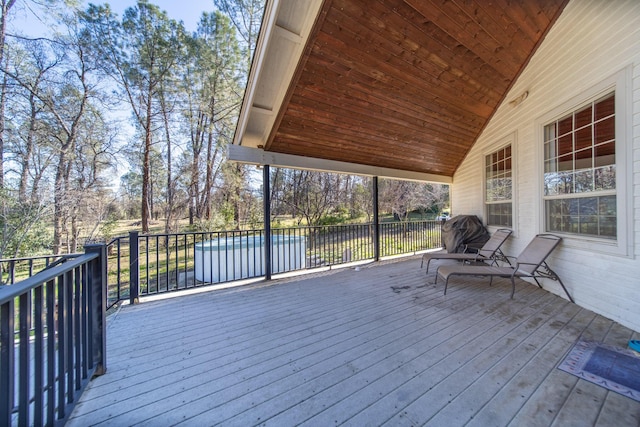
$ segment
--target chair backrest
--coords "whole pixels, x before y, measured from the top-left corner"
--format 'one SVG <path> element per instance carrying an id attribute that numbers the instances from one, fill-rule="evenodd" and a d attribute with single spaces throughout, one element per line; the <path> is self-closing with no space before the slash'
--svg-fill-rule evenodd
<path id="1" fill-rule="evenodd" d="M 518 264 L 518 270 L 531 275 L 535 272 L 557 246 L 563 238 L 550 234 L 538 234 L 534 238 L 518 256 L 516 260 Z"/>
<path id="2" fill-rule="evenodd" d="M 507 239 L 511 234 L 513 230 L 507 229 L 497 229 L 493 234 L 487 242 L 483 246 L 478 252 L 481 255 L 487 258 L 492 258 L 501 246 Z"/>

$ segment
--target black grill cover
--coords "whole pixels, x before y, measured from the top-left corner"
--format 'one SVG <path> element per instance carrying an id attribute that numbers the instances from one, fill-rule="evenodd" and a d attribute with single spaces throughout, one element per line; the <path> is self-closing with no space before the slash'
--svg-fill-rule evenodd
<path id="1" fill-rule="evenodd" d="M 489 233 L 477 216 L 473 215 L 458 215 L 445 222 L 442 226 L 442 238 L 444 246 L 448 253 L 461 253 L 465 251 L 465 247 L 467 247 L 467 252 L 476 252 L 488 241 L 490 237 Z"/>

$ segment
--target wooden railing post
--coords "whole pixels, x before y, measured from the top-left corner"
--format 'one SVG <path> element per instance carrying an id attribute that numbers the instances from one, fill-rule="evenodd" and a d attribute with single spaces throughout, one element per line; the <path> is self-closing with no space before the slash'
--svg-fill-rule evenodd
<path id="1" fill-rule="evenodd" d="M 130 278 L 129 282 L 130 290 L 130 304 L 137 304 L 139 301 L 139 231 L 131 231 L 129 234 L 129 246 L 130 268 Z"/>
<path id="2" fill-rule="evenodd" d="M 106 321 L 107 291 L 107 256 L 106 245 L 102 244 L 85 245 L 85 253 L 90 254 L 97 253 L 98 257 L 90 262 L 88 267 L 89 293 L 89 308 L 91 340 L 93 353 L 91 356 L 94 363 L 95 369 L 94 375 L 103 375 L 106 371 Z"/>

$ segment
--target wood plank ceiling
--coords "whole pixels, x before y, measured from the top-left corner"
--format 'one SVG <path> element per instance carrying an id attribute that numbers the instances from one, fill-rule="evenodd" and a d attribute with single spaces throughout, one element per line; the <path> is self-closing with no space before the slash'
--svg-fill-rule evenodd
<path id="1" fill-rule="evenodd" d="M 566 4 L 567 0 L 325 0 L 281 109 L 264 148 L 268 151 L 442 175 L 451 177 Z"/>

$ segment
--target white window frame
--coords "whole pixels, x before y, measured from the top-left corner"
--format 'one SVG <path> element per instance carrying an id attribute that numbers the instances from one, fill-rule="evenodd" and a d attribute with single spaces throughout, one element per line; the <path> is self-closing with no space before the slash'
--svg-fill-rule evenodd
<path id="1" fill-rule="evenodd" d="M 511 228 L 515 233 L 517 221 L 517 211 L 516 207 L 517 193 L 517 179 L 516 170 L 517 164 L 516 137 L 516 133 L 514 132 L 498 140 L 493 144 L 487 147 L 482 154 L 482 177 L 483 210 L 485 221 L 485 225 L 490 229 Z M 512 225 L 510 227 L 497 225 L 493 224 L 489 224 L 489 216 L 487 206 L 487 201 L 486 184 L 487 180 L 486 165 L 486 157 L 508 146 L 511 146 L 511 175 L 512 179 L 511 198 Z"/>
<path id="2" fill-rule="evenodd" d="M 631 126 L 632 120 L 632 101 L 631 97 L 633 80 L 631 67 L 627 67 L 583 92 L 579 95 L 564 102 L 535 121 L 536 139 L 538 158 L 538 183 L 540 206 L 540 228 L 543 232 L 547 231 L 544 186 L 544 127 L 553 121 L 579 110 L 590 103 L 610 93 L 615 92 L 615 126 L 616 140 L 615 144 L 616 184 L 616 216 L 617 238 L 613 239 L 553 231 L 552 233 L 563 237 L 564 245 L 594 252 L 598 252 L 629 257 L 633 255 L 633 223 L 632 146 Z"/>

